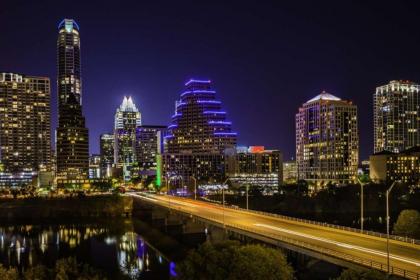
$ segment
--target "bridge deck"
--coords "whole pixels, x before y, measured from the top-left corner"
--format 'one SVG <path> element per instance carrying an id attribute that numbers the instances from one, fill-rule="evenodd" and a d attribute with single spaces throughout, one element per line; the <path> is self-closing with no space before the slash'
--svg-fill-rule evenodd
<path id="1" fill-rule="evenodd" d="M 135 194 L 130 194 L 159 205 L 171 208 L 222 224 L 226 224 L 230 228 L 249 232 L 281 241 L 293 243 L 309 249 L 334 256 L 361 264 L 375 267 L 383 270 L 387 269 L 386 239 L 368 235 L 285 219 L 236 209 L 228 208 L 214 204 L 171 196 L 150 195 L 146 197 Z M 407 243 L 390 239 L 389 247 L 390 251 L 390 265 L 395 274 L 414 279 L 420 279 L 420 245 Z"/>

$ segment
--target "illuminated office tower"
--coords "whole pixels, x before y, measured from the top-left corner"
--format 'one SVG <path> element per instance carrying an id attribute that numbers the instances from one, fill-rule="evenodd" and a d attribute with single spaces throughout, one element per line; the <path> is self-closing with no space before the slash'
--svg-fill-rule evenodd
<path id="1" fill-rule="evenodd" d="M 185 85 L 185 89 L 176 103 L 175 113 L 172 117 L 172 123 L 168 128 L 168 135 L 165 137 L 167 141 L 166 152 L 171 153 L 189 152 L 196 153 L 211 153 L 215 152 L 222 153 L 227 148 L 231 148 L 235 146 L 237 137 L 236 133 L 232 131 L 231 127 L 232 123 L 226 120 L 226 112 L 221 109 L 221 101 L 216 99 L 215 91 L 212 88 L 211 81 L 205 80 L 197 80 L 191 79 Z"/>
<path id="2" fill-rule="evenodd" d="M 225 160 L 225 168 L 226 176 L 229 177 L 231 183 L 241 186 L 259 186 L 278 187 L 283 181 L 283 162 L 282 153 L 277 150 L 266 150 L 264 146 L 252 146 L 248 147 L 239 147 L 231 152 L 226 153 Z"/>
<path id="3" fill-rule="evenodd" d="M 141 126 L 137 127 L 136 134 L 136 156 L 140 171 L 151 171 L 156 170 L 157 166 L 157 156 L 163 154 L 163 138 L 165 134 L 167 126 L 145 125 Z"/>
<path id="4" fill-rule="evenodd" d="M 175 113 L 172 117 L 172 122 L 165 137 L 165 153 L 163 156 L 163 173 L 167 179 L 175 178 L 183 183 L 189 182 L 193 176 L 197 181 L 209 181 L 220 182 L 224 176 L 224 150 L 235 147 L 237 138 L 237 134 L 231 130 L 232 123 L 226 119 L 226 112 L 222 110 L 222 102 L 216 99 L 216 93 L 212 86 L 211 81 L 207 80 L 197 80 L 191 79 L 185 85 L 185 89 L 176 103 Z"/>
<path id="5" fill-rule="evenodd" d="M 112 174 L 112 167 L 114 163 L 114 134 L 101 134 L 100 139 L 100 161 L 101 177 L 104 178 L 110 177 Z"/>
<path id="6" fill-rule="evenodd" d="M 383 151 L 398 152 L 420 145 L 420 100 L 419 85 L 409 81 L 397 81 L 393 80 L 388 84 L 376 88 L 374 96 L 374 152 L 377 153 Z"/>
<path id="7" fill-rule="evenodd" d="M 94 154 L 96 155 L 91 155 L 89 159 L 89 179 L 96 179 L 101 178 L 101 157 L 102 156 Z"/>
<path id="8" fill-rule="evenodd" d="M 132 97 L 124 97 L 123 102 L 117 110 L 115 115 L 114 138 L 114 162 L 117 168 L 129 167 L 132 163 L 136 162 L 136 131 L 137 127 L 141 126 L 141 115 L 139 111 L 133 102 Z"/>
<path id="9" fill-rule="evenodd" d="M 58 75 L 57 79 L 58 95 L 58 127 L 56 131 L 57 172 L 59 177 L 63 177 L 68 179 L 79 178 L 86 178 L 88 174 L 89 164 L 89 151 L 88 130 L 85 126 L 85 119 L 82 112 L 82 86 L 81 75 L 79 27 L 75 21 L 70 19 L 64 19 L 58 26 L 59 31 L 57 43 L 57 65 Z"/>
<path id="10" fill-rule="evenodd" d="M 19 74 L 9 73 L 0 73 L 0 163 L 2 166 L 0 172 L 9 172 L 11 173 L 41 171 L 50 170 L 51 154 L 50 115 L 50 78 L 25 76 Z"/>
<path id="11" fill-rule="evenodd" d="M 358 152 L 359 146 L 357 120 L 357 107 L 349 101 L 345 101 L 323 91 L 321 94 L 303 104 L 296 116 L 296 155 L 299 179 L 314 181 L 320 185 L 330 182 L 343 182 L 355 180 L 358 168 Z"/>

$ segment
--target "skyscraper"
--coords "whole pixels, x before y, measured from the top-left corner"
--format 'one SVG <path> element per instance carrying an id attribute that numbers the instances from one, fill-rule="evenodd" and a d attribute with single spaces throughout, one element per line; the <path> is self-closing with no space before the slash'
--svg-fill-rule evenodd
<path id="1" fill-rule="evenodd" d="M 172 123 L 168 128 L 168 134 L 166 137 L 167 142 L 166 151 L 170 153 L 190 152 L 195 153 L 208 153 L 215 152 L 222 153 L 227 148 L 235 147 L 237 135 L 231 128 L 232 123 L 226 120 L 226 112 L 221 109 L 221 101 L 216 99 L 215 90 L 212 90 L 211 81 L 190 79 L 185 85 L 185 89 L 175 107 L 175 113 L 172 117 Z"/>
<path id="2" fill-rule="evenodd" d="M 316 182 L 320 184 L 331 182 L 342 182 L 355 180 L 357 174 L 358 162 L 358 151 L 359 147 L 357 119 L 357 107 L 352 102 L 343 100 L 326 92 L 322 92 L 321 94 L 303 104 L 296 116 L 296 155 L 299 179 L 303 179 Z"/>
<path id="3" fill-rule="evenodd" d="M 100 161 L 101 177 L 106 178 L 106 177 L 110 177 L 112 173 L 111 169 L 114 163 L 114 134 L 101 134 L 100 139 Z"/>
<path id="4" fill-rule="evenodd" d="M 172 122 L 168 129 L 168 133 L 165 137 L 165 153 L 163 156 L 163 162 L 164 174 L 167 178 L 172 177 L 180 178 L 184 183 L 193 176 L 198 180 L 206 181 L 211 180 L 220 181 L 224 175 L 224 151 L 228 148 L 233 148 L 236 144 L 237 134 L 231 130 L 232 123 L 226 119 L 226 112 L 222 110 L 222 102 L 216 99 L 216 92 L 212 88 L 211 81 L 207 80 L 199 80 L 191 79 L 185 85 L 186 88 L 175 105 L 175 113 L 172 117 Z"/>
<path id="5" fill-rule="evenodd" d="M 146 125 L 141 126 L 137 127 L 136 134 L 136 157 L 139 165 L 139 169 L 143 171 L 152 170 L 156 170 L 157 165 L 156 162 L 156 156 L 163 153 L 163 138 L 165 134 L 166 130 L 166 126 Z"/>
<path id="6" fill-rule="evenodd" d="M 58 75 L 57 79 L 58 95 L 58 126 L 56 134 L 57 172 L 60 177 L 73 178 L 86 178 L 88 174 L 89 162 L 89 151 L 88 130 L 85 126 L 85 119 L 82 112 L 82 89 L 81 72 L 79 27 L 75 21 L 71 19 L 64 19 L 58 26 L 59 33 L 57 43 L 57 67 Z"/>
<path id="7" fill-rule="evenodd" d="M 50 114 L 50 78 L 25 76 L 19 74 L 9 73 L 0 73 L 0 161 L 3 171 L 13 173 L 19 172 L 42 171 L 50 169 L 51 155 Z"/>
<path id="8" fill-rule="evenodd" d="M 283 181 L 283 162 L 282 153 L 277 150 L 266 150 L 264 146 L 250 146 L 249 148 L 245 147 L 237 147 L 237 150 L 233 149 L 226 154 L 225 163 L 225 170 L 227 177 L 229 177 L 231 183 L 243 186 L 247 185 L 250 186 L 261 186 L 278 187 Z"/>
<path id="9" fill-rule="evenodd" d="M 123 102 L 117 110 L 115 115 L 114 138 L 114 162 L 117 168 L 125 167 L 129 166 L 136 161 L 136 131 L 137 127 L 141 126 L 141 115 L 139 111 L 133 102 L 132 97 L 124 97 Z"/>
<path id="10" fill-rule="evenodd" d="M 393 80 L 388 84 L 376 88 L 374 96 L 374 152 L 377 153 L 383 151 L 399 152 L 412 147 L 420 145 L 420 85 L 414 83 L 409 81 L 397 81 Z"/>

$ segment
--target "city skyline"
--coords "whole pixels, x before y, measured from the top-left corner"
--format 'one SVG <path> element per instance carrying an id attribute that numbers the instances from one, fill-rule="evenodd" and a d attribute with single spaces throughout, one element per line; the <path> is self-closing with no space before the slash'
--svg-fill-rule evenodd
<path id="1" fill-rule="evenodd" d="M 418 82 L 420 74 L 416 68 L 419 58 L 414 51 L 416 44 L 412 42 L 395 51 L 397 45 L 392 41 L 386 49 L 378 47 L 390 29 L 402 36 L 410 34 L 410 17 L 399 15 L 410 13 L 413 7 L 405 4 L 390 8 L 382 4 L 379 12 L 377 3 L 345 5 L 341 8 L 329 7 L 330 11 L 325 11 L 326 3 L 314 8 L 315 14 L 307 18 L 307 11 L 297 12 L 293 4 L 277 7 L 275 3 L 258 6 L 252 13 L 241 8 L 232 17 L 245 26 L 250 34 L 237 33 L 235 42 L 226 38 L 241 29 L 230 20 L 223 19 L 209 26 L 204 25 L 210 14 L 225 15 L 234 9 L 234 5 L 200 4 L 210 12 L 179 22 L 173 28 L 168 25 L 173 18 L 161 18 L 173 8 L 185 14 L 196 6 L 187 3 L 169 4 L 161 12 L 152 4 L 144 8 L 140 17 L 126 8 L 116 8 L 115 15 L 106 20 L 112 8 L 106 3 L 92 14 L 93 5 L 85 4 L 83 12 L 71 7 L 64 16 L 58 8 L 48 14 L 29 4 L 18 4 L 20 16 L 13 17 L 18 11 L 12 6 L 4 8 L 8 12 L 0 22 L 8 30 L 15 30 L 11 25 L 30 31 L 28 37 L 37 36 L 32 47 L 34 51 L 21 57 L 12 54 L 0 62 L 0 67 L 5 71 L 45 76 L 55 81 L 55 29 L 60 20 L 65 17 L 74 18 L 81 26 L 84 87 L 84 113 L 90 133 L 90 153 L 99 153 L 99 134 L 111 130 L 114 110 L 124 95 L 132 95 L 143 114 L 145 123 L 168 125 L 175 100 L 182 90 L 182 83 L 193 77 L 210 79 L 216 82 L 218 92 L 232 121 L 234 130 L 238 132 L 238 144 L 248 145 L 259 144 L 282 150 L 286 160 L 294 155 L 294 114 L 299 105 L 324 89 L 356 104 L 360 109 L 359 121 L 366 120 L 366 129 L 360 132 L 360 159 L 366 159 L 373 151 L 373 109 L 372 98 L 375 88 L 392 80 L 404 79 Z M 10 54 L 10 49 L 20 45 L 20 39 L 7 30 L 1 52 Z M 121 32 L 118 42 L 110 43 L 111 48 L 101 48 L 107 33 Z M 32 26 L 28 12 L 39 11 L 44 20 L 38 21 L 36 27 Z M 386 15 L 396 13 L 401 24 L 395 25 L 386 22 Z M 255 55 L 249 49 L 237 47 L 257 39 Z M 354 14 L 358 20 L 351 28 L 343 22 Z M 311 43 L 311 51 L 304 51 L 301 46 L 295 51 L 293 47 L 302 43 Z M 52 106 L 52 130 L 57 127 L 56 107 Z M 274 30 L 278 36 L 271 37 L 273 46 L 268 46 L 265 37 Z M 348 9 L 341 20 L 332 14 L 336 10 Z M 349 39 L 347 35 L 337 35 L 340 30 L 348 31 L 359 40 Z M 284 17 L 269 12 L 271 6 L 276 6 Z M 52 104 L 56 104 L 56 88 L 52 86 Z M 195 47 L 187 43 L 187 38 L 199 40 Z M 127 36 L 138 29 L 140 39 Z M 132 19 L 121 18 L 122 12 L 128 12 Z M 256 20 L 255 27 L 250 26 L 249 19 Z M 219 34 L 225 26 L 227 35 Z M 204 39 L 198 35 L 204 32 L 208 35 Z M 97 102 L 100 97 L 102 101 L 99 111 Z M 326 26 L 334 20 L 336 27 Z M 129 43 L 135 46 L 129 49 L 124 46 Z M 105 69 L 109 78 L 104 82 Z M 156 39 L 159 34 L 168 39 Z M 140 7 L 133 3 L 133 11 Z M 169 35 L 176 30 L 177 37 Z M 363 55 L 358 59 L 352 59 L 359 54 Z M 180 51 L 186 46 L 191 46 L 185 51 Z M 243 114 L 243 108 L 247 108 L 247 114 Z M 284 30 L 290 25 L 291 31 Z M 374 24 L 373 18 L 380 22 Z M 265 63 L 267 70 L 261 68 Z M 171 46 L 162 47 L 171 42 Z"/>

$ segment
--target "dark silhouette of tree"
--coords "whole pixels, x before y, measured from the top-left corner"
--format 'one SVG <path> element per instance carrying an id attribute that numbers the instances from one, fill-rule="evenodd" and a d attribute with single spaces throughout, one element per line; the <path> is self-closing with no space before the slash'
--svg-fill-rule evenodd
<path id="1" fill-rule="evenodd" d="M 14 268 L 10 268 L 8 269 L 4 267 L 0 264 L 0 279 L 11 280 L 17 280 L 19 279 L 19 275 L 16 269 Z"/>
<path id="2" fill-rule="evenodd" d="M 393 230 L 394 233 L 398 235 L 406 236 L 414 238 L 420 238 L 420 213 L 416 210 L 403 210 L 399 215 L 397 221 L 394 225 Z"/>
<path id="3" fill-rule="evenodd" d="M 218 243 L 213 245 L 206 243 L 202 245 L 197 249 L 190 252 L 184 261 L 178 265 L 177 270 L 180 279 L 191 279 L 204 280 L 208 279 L 221 280 L 233 280 L 237 279 L 244 280 L 260 280 L 293 279 L 293 269 L 288 265 L 285 257 L 280 251 L 258 245 L 246 245 L 242 246 L 237 242 L 231 240 L 226 242 Z"/>
<path id="4" fill-rule="evenodd" d="M 346 269 L 348 270 L 344 270 L 341 274 L 336 280 L 377 280 L 392 279 L 396 279 L 393 277 L 387 278 L 386 274 L 376 270 L 360 270 Z"/>

